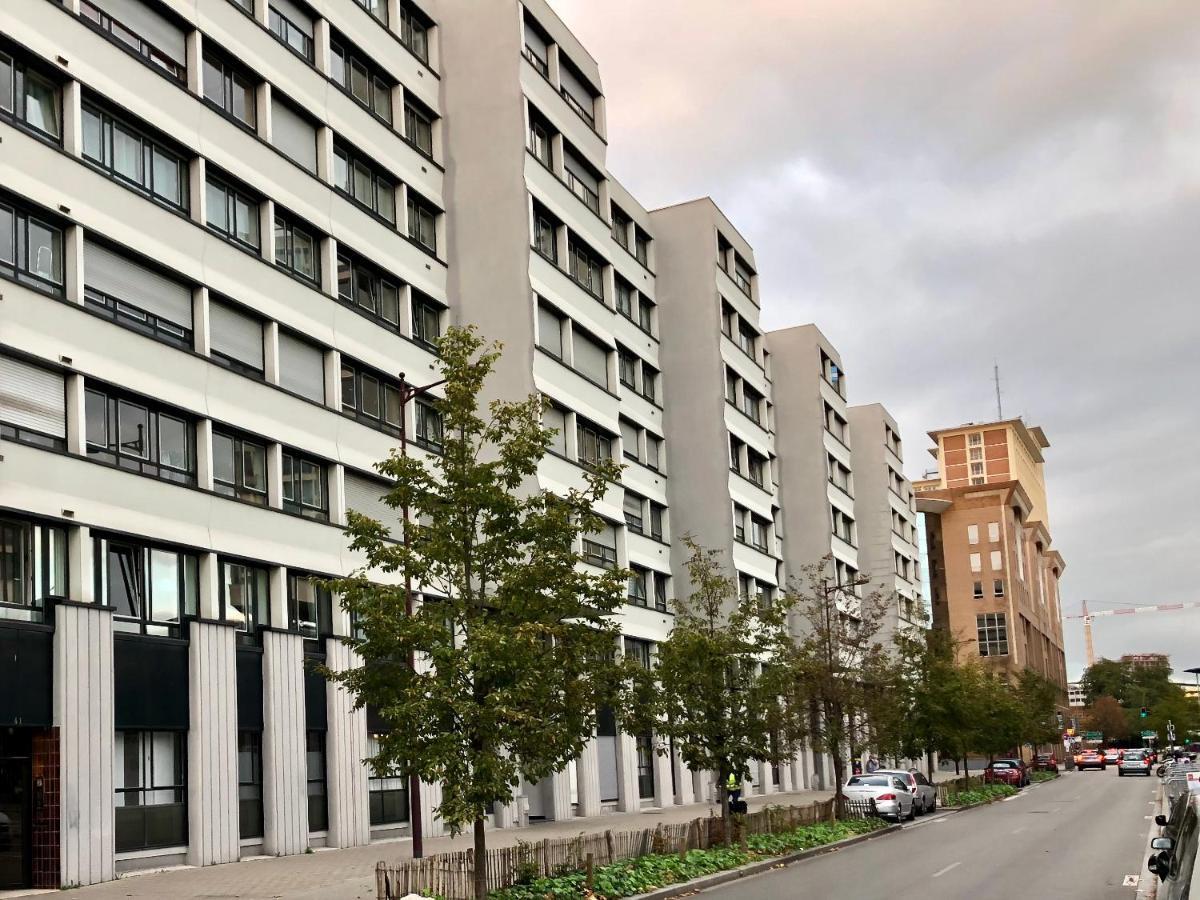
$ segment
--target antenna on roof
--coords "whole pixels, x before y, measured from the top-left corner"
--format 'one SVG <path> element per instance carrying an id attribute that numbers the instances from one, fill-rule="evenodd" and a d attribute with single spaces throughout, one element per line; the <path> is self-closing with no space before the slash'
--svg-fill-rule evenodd
<path id="1" fill-rule="evenodd" d="M 998 420 L 1003 420 L 1002 404 L 1001 399 L 1000 376 L 999 371 L 998 362 L 994 362 L 994 377 Z"/>

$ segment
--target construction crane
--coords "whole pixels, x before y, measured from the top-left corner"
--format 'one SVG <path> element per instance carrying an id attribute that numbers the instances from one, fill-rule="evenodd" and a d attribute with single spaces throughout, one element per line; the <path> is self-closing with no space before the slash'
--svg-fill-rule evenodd
<path id="1" fill-rule="evenodd" d="M 1089 613 L 1086 598 L 1082 602 L 1081 614 L 1077 615 L 1065 616 L 1066 619 L 1082 619 L 1084 626 L 1085 645 L 1087 664 L 1089 668 L 1095 663 L 1095 658 L 1092 627 L 1093 618 L 1104 616 L 1128 615 L 1149 612 L 1160 612 L 1175 611 L 1192 608 L 1200 608 L 1200 601 L 1166 604 L 1148 605 L 1115 609 L 1104 610 L 1094 613 Z"/>

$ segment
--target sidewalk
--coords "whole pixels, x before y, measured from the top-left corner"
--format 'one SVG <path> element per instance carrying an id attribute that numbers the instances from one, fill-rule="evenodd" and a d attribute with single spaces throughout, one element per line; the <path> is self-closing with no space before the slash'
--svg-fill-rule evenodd
<path id="1" fill-rule="evenodd" d="M 349 900 L 375 900 L 374 866 L 380 861 L 394 861 L 410 858 L 410 839 L 402 838 L 349 849 L 318 850 L 311 854 L 278 858 L 260 858 L 224 865 L 201 868 L 181 867 L 151 874 L 127 876 L 110 883 L 73 890 L 70 896 L 85 900 L 125 900 L 129 898 L 167 898 L 171 900 Z M 519 842 L 575 836 L 583 832 L 619 831 L 651 828 L 658 823 L 679 823 L 711 814 L 719 815 L 718 804 L 700 803 L 556 822 L 537 822 L 525 828 L 490 829 L 487 838 L 489 848 L 515 845 Z M 769 804 L 805 805 L 832 797 L 831 791 L 802 791 L 745 797 L 752 810 Z M 426 855 L 468 848 L 473 844 L 470 834 L 426 839 Z M 955 777 L 952 772 L 936 772 L 935 782 Z M 10 896 L 0 891 L 0 899 Z"/>

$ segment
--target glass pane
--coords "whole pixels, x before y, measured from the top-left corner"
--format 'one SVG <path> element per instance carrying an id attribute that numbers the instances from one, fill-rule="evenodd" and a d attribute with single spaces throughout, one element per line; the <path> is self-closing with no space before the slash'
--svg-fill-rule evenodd
<path id="1" fill-rule="evenodd" d="M 361 412 L 373 418 L 379 418 L 380 412 L 380 385 L 377 379 L 368 375 L 363 375 L 360 380 L 362 397 L 361 406 Z"/>
<path id="2" fill-rule="evenodd" d="M 183 589 L 184 615 L 198 615 L 199 579 L 199 561 L 197 557 L 185 554 L 182 558 L 184 567 L 183 574 Z"/>
<path id="3" fill-rule="evenodd" d="M 390 222 L 395 222 L 395 190 L 394 186 L 382 179 L 377 180 L 377 209 L 378 213 Z"/>
<path id="4" fill-rule="evenodd" d="M 343 408 L 350 410 L 356 409 L 356 388 L 355 373 L 353 369 L 343 366 L 341 370 L 341 382 L 342 400 Z"/>
<path id="5" fill-rule="evenodd" d="M 296 626 L 301 633 L 315 635 L 317 626 L 317 617 L 315 593 L 311 582 L 304 578 L 294 577 L 292 581 L 293 601 L 293 616 L 296 621 Z"/>
<path id="6" fill-rule="evenodd" d="M 385 385 L 384 390 L 384 418 L 386 423 L 398 428 L 401 423 L 401 404 L 400 391 L 396 388 L 389 385 Z"/>
<path id="7" fill-rule="evenodd" d="M 295 459 L 289 454 L 285 452 L 282 456 L 282 491 L 283 499 L 289 501 L 295 501 Z"/>
<path id="8" fill-rule="evenodd" d="M 234 206 L 236 222 L 236 237 L 240 240 L 257 247 L 259 242 L 259 227 L 257 206 L 251 203 L 245 198 L 239 195 L 234 195 Z"/>
<path id="9" fill-rule="evenodd" d="M 54 527 L 46 527 L 44 533 L 44 539 L 46 544 L 48 561 L 45 585 L 45 596 L 64 597 L 68 596 L 67 575 L 67 560 L 68 550 L 66 529 Z"/>
<path id="10" fill-rule="evenodd" d="M 88 444 L 104 448 L 108 446 L 107 431 L 107 418 L 106 414 L 107 404 L 106 398 L 101 394 L 90 390 L 86 392 L 85 403 L 86 439 Z"/>
<path id="11" fill-rule="evenodd" d="M 82 113 L 83 123 L 83 152 L 84 156 L 99 162 L 103 162 L 102 139 L 102 121 L 100 115 L 92 110 L 85 108 Z"/>
<path id="12" fill-rule="evenodd" d="M 225 603 L 224 616 L 226 621 L 232 622 L 244 627 L 248 623 L 249 593 L 247 581 L 247 567 L 238 564 L 226 563 L 224 567 L 224 582 L 223 586 Z"/>
<path id="13" fill-rule="evenodd" d="M 9 112 L 13 112 L 13 67 L 11 58 L 0 52 L 0 108 Z"/>
<path id="14" fill-rule="evenodd" d="M 206 183 L 207 224 L 225 233 L 229 233 L 230 229 L 225 189 L 211 181 Z"/>
<path id="15" fill-rule="evenodd" d="M 184 471 L 189 469 L 188 440 L 188 426 L 183 420 L 159 414 L 159 463 Z"/>
<path id="16" fill-rule="evenodd" d="M 369 206 L 374 206 L 373 197 L 373 179 L 369 170 L 360 163 L 355 162 L 353 168 L 354 182 L 353 187 L 353 196 L 361 202 Z"/>
<path id="17" fill-rule="evenodd" d="M 142 143 L 140 137 L 126 130 L 119 123 L 113 123 L 112 129 L 113 139 L 113 153 L 112 166 L 117 173 L 139 184 L 143 183 L 143 166 Z"/>
<path id="18" fill-rule="evenodd" d="M 249 81 L 235 74 L 232 80 L 232 111 L 236 117 L 252 127 L 256 124 L 255 88 Z"/>
<path id="19" fill-rule="evenodd" d="M 373 79 L 373 91 L 372 108 L 376 114 L 390 122 L 392 118 L 391 92 L 387 85 L 379 79 Z"/>
<path id="20" fill-rule="evenodd" d="M 222 108 L 226 108 L 225 85 L 225 78 L 221 67 L 206 55 L 203 62 L 203 76 L 204 96 Z"/>
<path id="21" fill-rule="evenodd" d="M 350 190 L 349 173 L 348 160 L 343 151 L 339 150 L 335 150 L 335 162 L 334 185 L 349 193 Z"/>
<path id="22" fill-rule="evenodd" d="M 118 448 L 121 453 L 145 459 L 149 459 L 149 414 L 146 408 L 122 400 L 118 402 Z"/>
<path id="23" fill-rule="evenodd" d="M 140 617 L 142 609 L 142 585 L 141 554 L 136 548 L 109 544 L 107 556 L 107 564 L 106 595 L 103 599 L 114 608 L 117 615 Z"/>
<path id="24" fill-rule="evenodd" d="M 173 551 L 151 550 L 151 618 L 157 622 L 178 622 L 180 618 L 180 599 L 179 555 Z M 170 780 L 155 782 L 159 784 L 172 784 Z"/>
<path id="25" fill-rule="evenodd" d="M 265 492 L 267 488 L 266 463 L 265 455 L 266 451 L 264 446 L 248 442 L 243 442 L 242 447 L 243 481 L 244 486 L 259 492 Z"/>
<path id="26" fill-rule="evenodd" d="M 30 273 L 57 284 L 62 284 L 62 261 L 61 234 L 59 230 L 30 219 L 28 225 L 28 269 Z"/>
<path id="27" fill-rule="evenodd" d="M 212 438 L 213 452 L 213 458 L 212 462 L 214 479 L 229 484 L 235 484 L 236 478 L 235 443 L 232 437 L 214 432 Z"/>
<path id="28" fill-rule="evenodd" d="M 181 166 L 179 160 L 156 148 L 152 152 L 153 179 L 152 188 L 155 194 L 177 205 L 182 202 L 182 189 Z"/>
<path id="29" fill-rule="evenodd" d="M 322 472 L 319 465 L 306 461 L 301 461 L 301 500 L 304 505 L 319 508 L 324 507 L 323 494 Z"/>
<path id="30" fill-rule="evenodd" d="M 370 80 L 366 68 L 353 59 L 350 63 L 350 89 L 353 96 L 364 104 L 370 105 Z"/>
<path id="31" fill-rule="evenodd" d="M 39 75 L 26 70 L 24 74 L 25 92 L 25 119 L 31 125 L 56 137 L 60 136 L 59 105 L 59 97 L 57 88 Z"/>
<path id="32" fill-rule="evenodd" d="M 400 320 L 399 305 L 399 289 L 395 286 L 384 281 L 381 285 L 381 305 L 380 314 L 387 321 L 398 325 Z"/>
<path id="33" fill-rule="evenodd" d="M 298 229 L 293 229 L 291 236 L 291 265 L 296 272 L 310 279 L 316 279 L 316 245 L 312 236 Z"/>
<path id="34" fill-rule="evenodd" d="M 354 298 L 357 304 L 373 313 L 377 312 L 374 293 L 374 277 L 369 273 L 362 270 L 358 270 L 354 272 L 355 278 L 355 293 Z"/>

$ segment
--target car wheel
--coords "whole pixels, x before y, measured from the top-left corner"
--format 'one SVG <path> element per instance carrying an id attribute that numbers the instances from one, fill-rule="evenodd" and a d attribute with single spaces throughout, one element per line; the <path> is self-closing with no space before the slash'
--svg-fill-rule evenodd
<path id="1" fill-rule="evenodd" d="M 1118 769 L 1118 773 L 1119 777 L 1123 777 L 1125 773 L 1123 771 L 1119 770 Z"/>
<path id="2" fill-rule="evenodd" d="M 937 803 L 936 794 L 931 798 L 929 809 L 930 813 L 936 811 L 937 807 Z"/>

